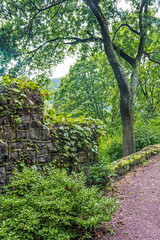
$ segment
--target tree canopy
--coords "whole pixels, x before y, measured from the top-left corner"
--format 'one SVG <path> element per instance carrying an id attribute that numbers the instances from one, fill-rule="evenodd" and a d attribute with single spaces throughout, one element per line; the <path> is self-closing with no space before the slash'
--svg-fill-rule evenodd
<path id="1" fill-rule="evenodd" d="M 160 20 L 156 15 L 157 11 L 157 1 L 145 0 L 131 0 L 127 1 L 130 5 L 129 11 L 118 7 L 116 0 L 100 0 L 87 0 L 83 1 L 67 0 L 48 0 L 44 1 L 40 0 L 12 0 L 4 0 L 1 5 L 0 14 L 1 12 L 1 29 L 5 29 L 5 36 L 2 32 L 1 38 L 9 35 L 12 40 L 16 43 L 15 50 L 17 49 L 20 62 L 25 66 L 29 66 L 31 70 L 34 69 L 48 69 L 62 60 L 66 54 L 72 54 L 76 53 L 86 55 L 101 49 L 106 55 L 116 78 L 120 93 L 120 107 L 123 130 L 123 154 L 127 155 L 135 151 L 134 128 L 134 122 L 132 106 L 134 96 L 140 76 L 140 68 L 143 59 L 147 59 L 159 65 L 159 51 L 160 42 L 159 38 Z M 12 25 L 7 29 L 8 24 Z"/>
<path id="2" fill-rule="evenodd" d="M 85 1 L 63 0 L 59 1 L 47 0 L 46 1 L 38 0 L 34 1 L 30 0 L 22 1 L 24 0 L 10 1 L 2 1 L 1 5 L 0 14 L 1 29 L 0 42 L 1 52 L 5 53 L 14 58 L 19 57 L 23 62 L 23 66 L 28 65 L 32 69 L 42 69 L 50 67 L 63 59 L 66 54 L 72 54 L 77 50 L 84 53 L 90 51 L 95 52 L 99 48 L 103 48 L 104 40 L 101 31 L 101 27 L 97 20 L 97 15 L 93 12 L 90 4 L 94 4 L 98 11 L 101 11 L 110 30 L 110 36 L 114 48 L 119 56 L 120 56 L 132 66 L 138 49 L 140 50 L 140 38 L 142 42 L 142 36 L 148 32 L 145 42 L 145 48 L 142 53 L 154 61 L 158 61 L 158 55 L 154 45 L 156 45 L 158 51 L 159 41 L 158 35 L 159 23 L 159 19 L 154 15 L 157 10 L 154 5 L 154 1 L 128 1 L 131 6 L 130 10 L 124 10 L 117 7 L 117 1 Z M 152 51 L 154 46 L 154 53 Z"/>

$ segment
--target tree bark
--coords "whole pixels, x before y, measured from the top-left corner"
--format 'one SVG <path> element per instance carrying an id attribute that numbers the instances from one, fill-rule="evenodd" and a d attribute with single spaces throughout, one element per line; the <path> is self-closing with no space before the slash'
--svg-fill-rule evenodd
<path id="1" fill-rule="evenodd" d="M 130 92 L 128 96 L 121 95 L 120 102 L 120 108 L 121 116 L 123 131 L 123 156 L 125 156 L 130 155 L 130 154 L 135 152 L 135 140 L 134 125 L 133 108 L 132 109 L 133 103 L 133 98 L 131 95 L 131 93 Z"/>

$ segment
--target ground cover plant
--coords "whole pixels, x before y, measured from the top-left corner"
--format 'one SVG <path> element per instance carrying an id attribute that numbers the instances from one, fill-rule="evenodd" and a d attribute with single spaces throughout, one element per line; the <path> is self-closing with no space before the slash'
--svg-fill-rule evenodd
<path id="1" fill-rule="evenodd" d="M 102 221 L 105 222 L 110 221 L 112 213 L 116 210 L 117 206 L 115 202 L 115 199 L 102 197 L 102 193 L 100 193 L 96 187 L 87 188 L 85 185 L 85 178 L 81 175 L 67 176 L 66 170 L 62 170 L 51 167 L 45 169 L 43 174 L 37 171 L 35 168 L 31 169 L 25 167 L 22 172 L 15 171 L 11 181 L 11 184 L 6 187 L 7 194 L 0 196 L 0 239 L 15 240 L 27 240 L 32 239 L 47 240 L 54 239 L 58 240 L 77 239 L 86 239 L 90 238 L 90 233 L 91 229 L 97 227 Z"/>

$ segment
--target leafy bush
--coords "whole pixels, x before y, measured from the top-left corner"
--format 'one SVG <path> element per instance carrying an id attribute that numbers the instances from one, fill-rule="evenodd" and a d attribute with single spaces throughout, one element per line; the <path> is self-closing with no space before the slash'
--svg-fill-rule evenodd
<path id="1" fill-rule="evenodd" d="M 108 221 L 111 219 L 111 215 L 117 208 L 115 201 L 115 199 L 102 197 L 102 194 L 98 192 L 96 187 L 87 188 L 85 185 L 85 180 L 82 175 L 68 176 L 65 170 L 61 170 L 51 167 L 45 170 L 43 174 L 34 169 L 25 168 L 21 173 L 16 170 L 13 177 L 12 176 L 11 184 L 6 187 L 7 194 L 0 196 L 0 239 L 9 240 L 27 240 L 31 239 L 42 240 L 49 240 L 57 239 L 55 240 L 80 239 L 89 238 L 89 233 L 92 227 L 96 227 L 103 221 Z"/>
<path id="2" fill-rule="evenodd" d="M 111 136 L 106 137 L 102 138 L 100 144 L 99 149 L 101 157 L 103 154 L 103 158 L 105 157 L 107 160 L 109 157 L 109 161 L 112 162 L 118 159 L 122 158 L 122 138 L 121 134 L 119 134 L 116 132 L 114 136 L 111 137 Z"/>
<path id="3" fill-rule="evenodd" d="M 142 120 L 140 121 L 136 121 L 135 124 L 135 135 L 136 147 L 136 151 L 139 151 L 145 147 L 149 145 L 153 145 L 159 143 L 160 143 L 160 120 L 158 116 L 157 118 L 151 119 L 149 120 L 151 121 L 146 121 L 140 118 Z M 107 159 L 111 162 L 112 162 L 121 158 L 122 158 L 122 138 L 121 133 L 118 132 L 120 131 L 115 131 L 113 136 L 106 136 L 102 138 L 100 144 L 99 148 L 100 156 L 103 156 L 103 158 Z"/>
<path id="4" fill-rule="evenodd" d="M 138 151 L 145 147 L 149 145 L 153 145 L 159 143 L 160 143 L 160 122 L 159 118 L 154 118 L 156 119 L 153 119 L 148 122 L 137 122 L 135 125 L 136 144 L 136 151 Z"/>
<path id="5" fill-rule="evenodd" d="M 109 161 L 103 161 L 101 158 L 98 163 L 94 164 L 93 166 L 89 166 L 88 169 L 87 184 L 90 185 L 97 185 L 101 188 L 103 188 L 109 181 L 111 176 L 113 176 L 115 174 L 111 169 Z"/>

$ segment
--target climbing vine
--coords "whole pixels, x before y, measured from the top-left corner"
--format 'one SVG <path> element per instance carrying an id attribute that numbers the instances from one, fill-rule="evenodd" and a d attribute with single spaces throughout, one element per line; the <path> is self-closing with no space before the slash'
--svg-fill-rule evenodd
<path id="1" fill-rule="evenodd" d="M 103 125 L 101 121 L 83 117 L 79 118 L 72 118 L 70 114 L 66 117 L 57 115 L 51 103 L 50 104 L 47 100 L 52 93 L 47 90 L 41 90 L 37 84 L 26 79 L 11 79 L 8 77 L 4 77 L 1 82 L 0 95 L 0 117 L 3 118 L 3 124 L 6 124 L 7 120 L 10 125 L 14 126 L 15 131 L 23 124 L 23 117 L 29 116 L 29 120 L 28 124 L 30 124 L 33 131 L 35 132 L 34 128 L 46 134 L 48 133 L 49 137 L 54 144 L 53 155 L 54 160 L 55 164 L 59 167 L 65 167 L 70 173 L 74 169 L 79 170 L 78 165 L 79 157 L 81 154 L 81 160 L 83 163 L 84 153 L 86 158 L 92 160 L 89 162 L 95 162 L 97 158 L 98 148 L 98 140 L 102 133 Z M 34 116 L 38 111 L 38 116 L 41 116 L 41 122 L 38 118 L 33 120 Z M 27 141 L 30 141 L 29 137 Z M 22 142 L 23 140 L 17 140 Z M 42 115 L 43 110 L 43 117 Z"/>

